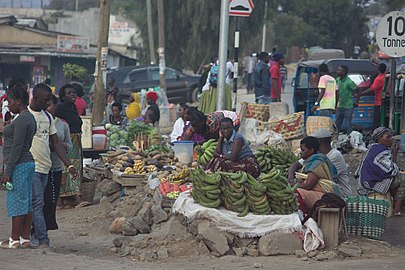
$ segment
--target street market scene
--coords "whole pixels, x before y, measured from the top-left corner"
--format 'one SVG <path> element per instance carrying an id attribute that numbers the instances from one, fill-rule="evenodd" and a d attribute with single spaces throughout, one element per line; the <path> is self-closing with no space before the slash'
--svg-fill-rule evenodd
<path id="1" fill-rule="evenodd" d="M 405 5 L 402 1 L 380 0 L 351 1 L 221 0 L 39 0 L 0 1 L 0 147 L 2 168 L 0 180 L 0 258 L 3 269 L 329 269 L 402 269 L 405 262 L 405 75 Z"/>

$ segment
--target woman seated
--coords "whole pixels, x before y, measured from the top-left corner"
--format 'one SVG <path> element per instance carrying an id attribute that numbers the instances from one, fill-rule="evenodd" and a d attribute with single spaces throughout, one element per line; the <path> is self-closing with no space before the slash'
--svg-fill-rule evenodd
<path id="1" fill-rule="evenodd" d="M 200 111 L 196 107 L 191 107 L 186 110 L 186 118 L 190 121 L 184 128 L 183 132 L 181 136 L 181 140 L 192 141 L 196 144 L 202 144 L 210 138 L 210 134 L 208 130 L 207 123 L 207 117 Z"/>
<path id="2" fill-rule="evenodd" d="M 122 111 L 122 105 L 119 103 L 114 103 L 113 102 L 111 111 L 112 111 L 111 115 L 107 116 L 102 122 L 101 125 L 109 124 L 121 126 L 123 128 L 125 128 L 127 124 L 128 121 L 126 117 L 124 117 L 121 115 Z"/>
<path id="3" fill-rule="evenodd" d="M 184 128 L 188 122 L 186 114 L 186 110 L 190 107 L 189 106 L 185 104 L 181 104 L 178 109 L 178 114 L 179 118 L 175 121 L 173 128 L 173 130 L 170 136 L 172 142 L 178 141 L 181 138 Z"/>
<path id="4" fill-rule="evenodd" d="M 326 193 L 334 193 L 341 196 L 341 191 L 339 186 L 335 182 L 337 175 L 336 169 L 326 155 L 318 153 L 320 145 L 318 139 L 311 136 L 309 136 L 300 141 L 301 154 L 301 158 L 305 160 L 301 172 L 307 175 L 306 179 L 299 183 L 297 191 L 298 195 L 299 209 L 307 214 L 316 202 Z"/>
<path id="5" fill-rule="evenodd" d="M 139 93 L 132 93 L 129 99 L 130 104 L 127 106 L 126 111 L 126 116 L 129 121 L 133 120 L 141 116 L 141 107 L 139 102 L 140 96 L 139 98 Z"/>
<path id="6" fill-rule="evenodd" d="M 398 145 L 393 143 L 392 134 L 392 130 L 384 127 L 380 127 L 374 130 L 371 138 L 373 143 L 369 145 L 369 149 L 358 169 L 359 177 L 358 193 L 365 196 L 369 192 L 376 192 L 382 194 L 386 194 L 390 192 L 394 199 L 394 215 L 401 215 L 401 209 L 405 195 L 405 175 L 401 173 L 399 168 L 396 163 L 399 148 Z"/>
<path id="7" fill-rule="evenodd" d="M 244 137 L 234 130 L 233 121 L 231 118 L 223 118 L 220 123 L 220 127 L 218 144 L 214 156 L 216 157 L 207 164 L 206 169 L 214 171 L 220 170 L 223 171 L 232 172 L 243 171 L 250 174 L 255 177 L 258 177 L 260 173 L 260 167 L 250 147 Z"/>
<path id="8" fill-rule="evenodd" d="M 148 106 L 144 115 L 144 122 L 148 124 L 152 124 L 153 126 L 157 127 L 159 126 L 160 116 L 160 111 L 158 106 L 156 103 L 157 99 L 158 101 L 158 96 L 156 92 L 152 91 L 146 94 L 146 101 L 148 105 Z"/>

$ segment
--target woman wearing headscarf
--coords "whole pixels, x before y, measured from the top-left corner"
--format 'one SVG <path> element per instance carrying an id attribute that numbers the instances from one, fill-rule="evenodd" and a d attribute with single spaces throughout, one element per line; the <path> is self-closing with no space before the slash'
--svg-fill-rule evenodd
<path id="1" fill-rule="evenodd" d="M 55 116 L 67 122 L 69 126 L 72 146 L 68 154 L 68 156 L 72 164 L 78 169 L 79 177 L 74 178 L 69 174 L 65 172 L 62 176 L 60 198 L 74 196 L 79 206 L 89 205 L 89 202 L 83 202 L 80 191 L 82 175 L 83 160 L 81 138 L 82 120 L 79 115 L 75 105 L 76 95 L 76 91 L 72 84 L 66 84 L 59 90 L 59 96 L 61 103 L 57 105 L 55 112 Z"/>
<path id="2" fill-rule="evenodd" d="M 139 102 L 140 100 L 139 93 L 132 93 L 132 94 L 129 99 L 130 104 L 127 106 L 126 111 L 126 115 L 128 120 L 130 121 L 141 116 L 141 107 Z"/>
<path id="3" fill-rule="evenodd" d="M 326 193 L 334 193 L 340 196 L 341 192 L 339 185 L 335 182 L 337 178 L 337 170 L 325 154 L 319 153 L 320 144 L 318 139 L 309 135 L 300 142 L 301 153 L 300 154 L 302 159 L 304 159 L 304 163 L 301 172 L 307 175 L 307 178 L 298 184 L 297 192 L 298 194 L 299 209 L 307 214 L 316 202 Z"/>
<path id="4" fill-rule="evenodd" d="M 147 109 L 145 113 L 144 118 L 145 123 L 152 124 L 155 126 L 159 126 L 160 116 L 160 111 L 158 106 L 156 103 L 157 99 L 158 101 L 158 96 L 156 92 L 152 91 L 151 91 L 146 94 L 146 101 L 148 105 Z"/>
<path id="5" fill-rule="evenodd" d="M 189 122 L 184 128 L 181 138 L 181 140 L 192 141 L 196 144 L 201 144 L 208 140 L 210 135 L 208 130 L 207 123 L 207 117 L 200 111 L 196 107 L 191 107 L 186 110 L 186 117 Z"/>
<path id="6" fill-rule="evenodd" d="M 397 144 L 393 143 L 392 134 L 392 130 L 385 127 L 379 127 L 372 132 L 372 139 L 373 143 L 369 145 L 369 149 L 359 167 L 357 174 L 359 177 L 358 190 L 359 194 L 364 195 L 368 192 L 376 192 L 382 194 L 386 194 L 390 192 L 394 199 L 394 215 L 401 215 L 401 209 L 405 195 L 405 175 L 401 173 L 399 168 L 396 163 L 399 148 Z"/>

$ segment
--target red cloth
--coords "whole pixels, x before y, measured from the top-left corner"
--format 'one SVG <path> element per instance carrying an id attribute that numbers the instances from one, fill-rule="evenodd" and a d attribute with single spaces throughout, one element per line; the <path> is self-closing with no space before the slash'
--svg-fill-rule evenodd
<path id="1" fill-rule="evenodd" d="M 375 79 L 373 83 L 370 88 L 375 94 L 375 106 L 381 106 L 382 102 L 382 92 L 384 87 L 385 81 L 385 73 L 383 74 L 379 74 Z"/>
<path id="2" fill-rule="evenodd" d="M 76 97 L 75 105 L 77 109 L 78 113 L 80 116 L 84 115 L 87 105 L 87 104 L 84 99 L 80 97 Z"/>
<path id="3" fill-rule="evenodd" d="M 153 100 L 155 102 L 157 101 L 158 97 L 157 93 L 153 91 L 150 92 L 149 91 L 146 95 L 146 98 Z"/>
<path id="4" fill-rule="evenodd" d="M 277 62 L 273 62 L 275 63 L 271 66 L 270 71 L 271 79 L 277 79 L 278 83 L 278 85 L 279 95 L 275 95 L 277 94 L 273 91 L 273 87 L 272 85 L 271 97 L 280 99 L 281 97 L 282 82 L 282 78 L 280 70 L 280 64 Z"/>

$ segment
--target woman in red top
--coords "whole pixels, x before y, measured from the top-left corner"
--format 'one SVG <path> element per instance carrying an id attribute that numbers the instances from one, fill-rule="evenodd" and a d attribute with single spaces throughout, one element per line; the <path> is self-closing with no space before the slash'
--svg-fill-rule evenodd
<path id="1" fill-rule="evenodd" d="M 75 105 L 77 109 L 79 116 L 85 116 L 86 114 L 86 110 L 87 104 L 85 100 L 81 97 L 84 95 L 84 91 L 83 86 L 78 83 L 71 83 L 76 92 L 76 96 Z"/>

